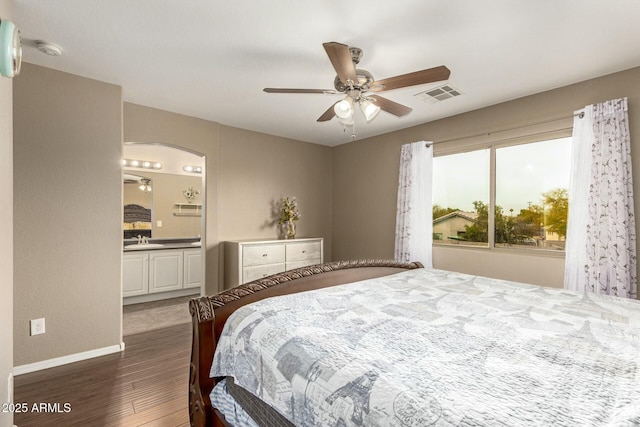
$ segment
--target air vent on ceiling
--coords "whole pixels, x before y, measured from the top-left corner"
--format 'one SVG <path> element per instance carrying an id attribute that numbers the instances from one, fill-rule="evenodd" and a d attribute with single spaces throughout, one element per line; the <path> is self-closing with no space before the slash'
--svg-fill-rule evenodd
<path id="1" fill-rule="evenodd" d="M 462 94 L 461 92 L 453 87 L 449 84 L 445 84 L 414 95 L 415 96 L 419 96 L 423 101 L 427 101 L 433 103 L 438 102 L 458 96 Z"/>

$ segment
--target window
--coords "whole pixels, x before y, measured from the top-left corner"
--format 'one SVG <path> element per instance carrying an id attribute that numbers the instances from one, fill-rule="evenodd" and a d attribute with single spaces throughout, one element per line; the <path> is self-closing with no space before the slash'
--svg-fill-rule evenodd
<path id="1" fill-rule="evenodd" d="M 450 244 L 462 244 L 484 246 L 488 246 L 488 223 L 486 219 L 486 208 L 489 202 L 489 149 L 488 149 L 433 158 L 433 233 L 443 236 L 437 243 Z"/>
<path id="2" fill-rule="evenodd" d="M 571 137 L 517 145 L 505 146 L 443 156 L 434 158 L 433 193 L 433 232 L 444 235 L 438 244 L 474 245 L 513 248 L 564 250 L 568 208 L 568 195 Z M 495 184 L 495 196 L 490 200 L 490 183 L 493 175 Z M 490 158 L 494 154 L 496 159 L 491 167 Z"/>
<path id="3" fill-rule="evenodd" d="M 497 247 L 514 246 L 522 246 L 546 249 L 564 250 L 567 223 L 570 152 L 570 138 L 559 139 L 496 149 L 496 198 L 495 243 Z"/>

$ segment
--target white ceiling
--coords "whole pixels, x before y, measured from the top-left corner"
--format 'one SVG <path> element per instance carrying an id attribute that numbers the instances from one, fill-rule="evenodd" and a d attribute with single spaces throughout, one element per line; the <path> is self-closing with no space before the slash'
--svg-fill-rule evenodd
<path id="1" fill-rule="evenodd" d="M 321 43 L 335 41 L 362 48 L 365 53 L 358 67 L 370 71 L 376 80 L 445 64 L 451 71 L 450 83 L 465 95 L 433 104 L 413 95 L 436 85 L 424 85 L 384 92 L 385 97 L 413 108 L 413 112 L 401 119 L 383 112 L 368 125 L 360 115 L 356 121 L 357 139 L 377 135 L 633 67 L 640 66 L 640 0 L 456 0 L 347 1 L 327 0 L 225 1 L 205 0 L 15 0 L 14 19 L 23 34 L 24 61 L 123 86 L 124 101 L 194 116 L 237 127 L 330 146 L 350 142 L 350 131 L 345 132 L 336 119 L 319 124 L 316 119 L 341 96 L 310 94 L 268 94 L 261 91 L 265 87 L 332 89 L 335 73 Z M 34 49 L 36 39 L 57 43 L 63 50 L 62 57 L 50 57 Z"/>

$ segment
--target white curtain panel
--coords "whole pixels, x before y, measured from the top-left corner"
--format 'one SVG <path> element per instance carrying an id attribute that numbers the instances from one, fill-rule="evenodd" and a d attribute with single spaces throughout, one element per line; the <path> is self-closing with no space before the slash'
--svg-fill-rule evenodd
<path id="1" fill-rule="evenodd" d="M 630 298 L 637 298 L 636 263 L 636 244 L 630 142 L 627 99 L 623 98 L 585 107 L 584 114 L 575 118 L 572 145 L 571 181 L 569 191 L 569 201 L 564 288 Z"/>
<path id="2" fill-rule="evenodd" d="M 432 185 L 433 151 L 431 142 L 422 141 L 403 145 L 401 149 L 401 154 L 397 206 L 395 249 L 395 259 L 403 262 L 419 261 L 427 268 L 432 268 L 432 229 Z"/>

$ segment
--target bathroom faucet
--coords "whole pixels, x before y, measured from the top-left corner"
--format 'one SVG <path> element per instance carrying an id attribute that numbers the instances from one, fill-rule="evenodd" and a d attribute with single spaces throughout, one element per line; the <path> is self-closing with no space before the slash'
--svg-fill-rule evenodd
<path id="1" fill-rule="evenodd" d="M 140 245 L 145 245 L 149 244 L 149 241 L 147 236 L 143 236 L 139 235 L 137 237 L 137 244 Z"/>

